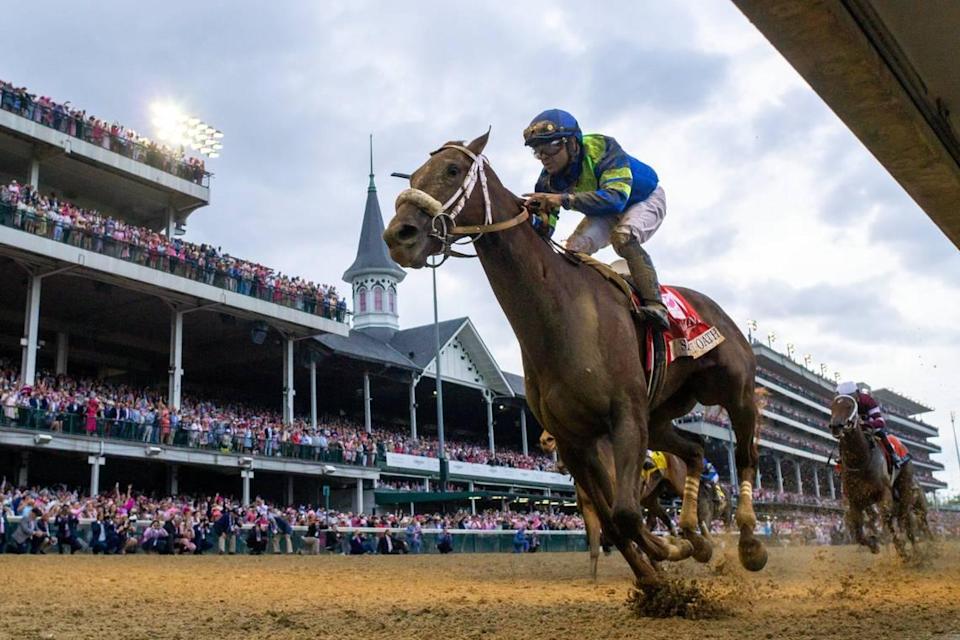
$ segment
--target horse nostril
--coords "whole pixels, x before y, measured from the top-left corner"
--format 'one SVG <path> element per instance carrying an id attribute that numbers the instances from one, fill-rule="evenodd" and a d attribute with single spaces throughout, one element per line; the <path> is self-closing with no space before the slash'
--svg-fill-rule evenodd
<path id="1" fill-rule="evenodd" d="M 408 244 L 414 241 L 420 233 L 419 228 L 414 225 L 408 224 L 404 224 L 394 233 L 397 240 L 405 244 Z"/>

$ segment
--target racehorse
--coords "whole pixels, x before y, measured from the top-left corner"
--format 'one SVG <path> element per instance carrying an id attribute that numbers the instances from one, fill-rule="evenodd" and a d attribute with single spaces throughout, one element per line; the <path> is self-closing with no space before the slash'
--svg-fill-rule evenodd
<path id="1" fill-rule="evenodd" d="M 686 288 L 678 290 L 705 321 L 727 338 L 699 359 L 681 358 L 670 364 L 658 397 L 648 397 L 643 358 L 646 342 L 623 293 L 594 270 L 559 253 L 528 224 L 524 201 L 507 190 L 482 156 L 490 131 L 471 142 L 447 142 L 410 176 L 411 187 L 397 197 L 395 215 L 383 235 L 392 258 L 404 267 L 422 268 L 433 255 L 450 256 L 454 240 L 472 237 L 482 268 L 520 344 L 528 404 L 540 424 L 557 438 L 558 451 L 577 483 L 593 501 L 602 524 L 643 585 L 658 585 L 662 579 L 650 561 L 677 560 L 693 555 L 703 563 L 710 558 L 711 546 L 698 532 L 697 502 L 703 455 L 702 447 L 678 435 L 670 420 L 687 413 L 697 402 L 726 408 L 737 437 L 736 463 L 742 480 L 736 518 L 740 528 L 739 557 L 748 570 L 759 570 L 766 564 L 767 552 L 753 533 L 756 520 L 752 505 L 752 481 L 759 458 L 755 441 L 757 414 L 753 393 L 755 362 L 751 348 L 732 320 L 709 297 Z M 648 532 L 638 507 L 642 461 L 648 446 L 678 455 L 687 465 L 680 522 L 685 544 L 671 545 Z M 612 481 L 601 463 L 596 441 L 607 436 L 613 448 L 615 477 Z"/>
<path id="2" fill-rule="evenodd" d="M 830 428 L 833 436 L 839 440 L 842 485 L 848 502 L 847 525 L 854 538 L 859 544 L 869 547 L 873 553 L 879 553 L 879 537 L 875 534 L 865 535 L 864 530 L 865 513 L 874 505 L 878 508 L 881 522 L 890 535 L 899 555 L 905 556 L 905 546 L 901 533 L 906 533 L 914 546 L 916 542 L 915 526 L 913 521 L 917 507 L 916 488 L 912 464 L 909 460 L 903 464 L 895 481 L 892 480 L 882 448 L 873 435 L 869 435 L 862 429 L 857 400 L 850 395 L 838 395 L 831 403 Z M 899 525 L 899 532 L 895 524 L 895 519 Z"/>
<path id="3" fill-rule="evenodd" d="M 682 496 L 686 473 L 686 465 L 675 454 L 663 453 L 665 466 L 651 470 L 642 483 L 640 505 L 647 511 L 647 525 L 652 531 L 659 520 L 673 537 L 677 535 L 675 524 L 660 502 L 664 494 L 671 490 L 678 497 Z M 576 502 L 584 521 L 590 557 L 591 575 L 596 582 L 602 535 L 600 520 L 593 502 L 579 486 L 575 484 Z M 701 484 L 698 499 L 698 520 L 701 534 L 708 537 L 710 524 L 719 517 L 728 523 L 730 508 L 729 501 L 725 499 L 718 504 L 714 492 L 705 484 Z M 610 476 L 614 473 L 612 451 L 608 439 L 602 439 L 597 443 L 602 461 Z M 556 439 L 544 429 L 539 438 L 540 449 L 549 454 L 556 452 Z M 563 471 L 566 467 L 558 456 L 557 463 L 558 470 Z"/>

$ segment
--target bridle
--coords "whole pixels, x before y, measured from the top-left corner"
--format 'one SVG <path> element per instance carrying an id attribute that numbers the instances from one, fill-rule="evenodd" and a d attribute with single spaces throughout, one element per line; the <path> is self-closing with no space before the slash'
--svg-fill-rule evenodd
<path id="1" fill-rule="evenodd" d="M 858 401 L 852 396 L 844 394 L 836 397 L 834 401 L 841 399 L 847 399 L 851 401 L 852 405 L 851 411 L 843 423 L 833 426 L 839 426 L 844 428 L 848 428 L 854 425 L 859 413 Z"/>
<path id="2" fill-rule="evenodd" d="M 472 164 L 461 184 L 443 205 L 433 196 L 419 189 L 410 187 L 399 194 L 394 205 L 398 208 L 404 204 L 411 204 L 432 217 L 430 237 L 439 240 L 443 247 L 443 259 L 430 267 L 438 267 L 450 257 L 472 258 L 477 255 L 461 253 L 452 248 L 456 244 L 472 244 L 485 233 L 493 233 L 505 230 L 521 224 L 528 219 L 529 214 L 525 208 L 514 217 L 502 222 L 493 223 L 486 173 L 487 159 L 481 154 L 476 154 L 466 147 L 458 144 L 445 144 L 433 154 L 446 149 L 454 149 L 466 155 L 472 160 Z M 480 225 L 456 225 L 456 220 L 473 194 L 475 187 L 480 183 L 484 205 L 484 223 Z"/>

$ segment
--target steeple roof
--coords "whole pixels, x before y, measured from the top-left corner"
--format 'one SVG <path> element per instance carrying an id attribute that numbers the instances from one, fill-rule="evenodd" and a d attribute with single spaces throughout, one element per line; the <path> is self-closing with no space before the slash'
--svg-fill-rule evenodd
<path id="1" fill-rule="evenodd" d="M 370 143 L 370 168 L 368 192 L 361 228 L 357 254 L 354 262 L 343 274 L 343 280 L 350 283 L 356 277 L 369 274 L 378 274 L 389 275 L 401 282 L 407 273 L 390 257 L 386 244 L 382 237 L 385 228 L 378 200 L 373 171 L 372 138 L 371 134 Z"/>

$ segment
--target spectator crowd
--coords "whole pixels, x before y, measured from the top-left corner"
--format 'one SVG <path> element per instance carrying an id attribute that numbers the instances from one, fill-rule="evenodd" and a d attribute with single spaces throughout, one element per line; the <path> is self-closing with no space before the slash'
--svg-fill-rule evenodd
<path id="1" fill-rule="evenodd" d="M 174 148 L 151 140 L 116 122 L 109 122 L 87 114 L 85 110 L 73 107 L 69 101 L 60 103 L 47 96 L 37 96 L 24 87 L 17 87 L 0 79 L 0 108 L 16 114 L 34 122 L 148 165 L 200 185 L 206 185 L 208 175 L 202 159 L 186 156 L 183 147 Z"/>
<path id="2" fill-rule="evenodd" d="M 307 420 L 297 419 L 287 426 L 278 412 L 235 402 L 215 402 L 184 394 L 179 410 L 167 406 L 160 391 L 65 375 L 39 374 L 35 386 L 23 385 L 18 381 L 18 369 L 0 360 L 0 424 L 139 441 L 148 444 L 174 445 L 264 456 L 279 456 L 375 467 L 389 452 L 436 458 L 438 442 L 430 437 L 415 438 L 386 428 L 376 428 L 367 434 L 361 425 L 342 417 L 324 417 L 315 430 Z M 489 465 L 549 471 L 556 469 L 552 458 L 542 455 L 529 455 L 502 449 L 493 454 L 482 444 L 447 440 L 448 459 Z"/>
<path id="3" fill-rule="evenodd" d="M 307 505 L 278 506 L 258 498 L 246 508 L 225 496 L 154 496 L 115 486 L 112 491 L 85 497 L 63 486 L 48 488 L 15 487 L 4 480 L 0 484 L 0 552 L 41 554 L 56 551 L 62 554 L 88 550 L 95 554 L 127 554 L 146 551 L 167 554 L 236 553 L 238 536 L 245 542 L 248 553 L 295 553 L 317 554 L 321 549 L 346 554 L 421 552 L 424 530 L 441 531 L 436 543 L 441 547 L 450 541 L 449 530 L 495 531 L 500 530 L 521 532 L 528 541 L 524 550 L 531 551 L 539 547 L 536 531 L 582 531 L 584 522 L 578 516 L 543 512 L 487 511 L 476 515 L 462 510 L 451 514 L 406 515 L 390 513 L 379 515 L 324 510 Z M 293 533 L 296 526 L 306 527 L 295 546 Z M 380 529 L 373 535 L 352 529 Z"/>
<path id="4" fill-rule="evenodd" d="M 211 245 L 193 243 L 101 214 L 98 210 L 81 207 L 58 197 L 54 193 L 44 196 L 31 186 L 13 181 L 0 187 L 0 224 L 84 249 L 100 253 L 248 296 L 254 297 L 345 323 L 348 305 L 333 286 L 317 284 L 297 276 L 290 276 L 254 262 L 234 257 Z"/>

